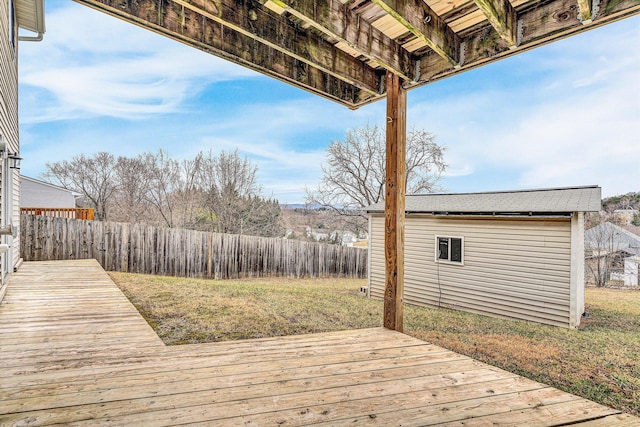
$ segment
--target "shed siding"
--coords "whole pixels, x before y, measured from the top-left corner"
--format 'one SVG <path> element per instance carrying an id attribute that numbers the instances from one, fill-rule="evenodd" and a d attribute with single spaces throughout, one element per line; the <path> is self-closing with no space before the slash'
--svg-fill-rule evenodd
<path id="1" fill-rule="evenodd" d="M 448 307 L 493 316 L 531 320 L 543 323 L 568 327 L 570 318 L 571 226 L 571 219 L 544 220 L 484 219 L 439 218 L 428 215 L 412 216 L 407 217 L 405 237 L 405 302 L 410 304 Z M 371 245 L 370 296 L 382 299 L 384 293 L 384 216 L 373 215 L 371 221 Z M 464 266 L 435 262 L 435 235 L 444 236 L 464 236 Z"/>
<path id="2" fill-rule="evenodd" d="M 9 18 L 10 14 L 9 7 L 13 2 L 0 2 L 0 134 L 8 146 L 10 152 L 19 152 L 18 113 L 18 101 L 17 34 L 15 24 L 13 28 L 9 29 Z M 1 197 L 6 198 L 0 201 L 0 225 L 12 224 L 19 225 L 19 210 L 15 202 L 18 189 L 18 182 L 7 169 L 8 161 L 0 161 L 0 186 L 3 190 Z M 6 275 L 12 268 L 19 256 L 18 251 L 13 248 L 19 248 L 19 240 L 10 236 L 2 236 L 1 242 L 10 244 L 12 250 L 3 256 L 1 275 L 2 283 Z M 15 49 L 9 39 L 10 30 L 16 38 Z M 5 262 L 4 257 L 9 257 L 9 261 Z M 3 293 L 0 288 L 0 300 Z M 8 207 L 10 212 L 4 211 Z M 12 207 L 10 201 L 14 202 Z"/>

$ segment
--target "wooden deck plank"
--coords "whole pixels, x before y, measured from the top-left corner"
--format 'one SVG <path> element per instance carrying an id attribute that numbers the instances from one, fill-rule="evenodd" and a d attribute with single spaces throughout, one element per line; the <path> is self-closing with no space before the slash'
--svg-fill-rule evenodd
<path id="1" fill-rule="evenodd" d="M 640 420 L 605 407 L 402 334 L 381 328 L 229 342 L 166 347 L 95 261 L 70 261 L 66 262 L 24 263 L 20 272 L 11 277 L 0 312 L 0 425 L 203 425 L 356 425 L 480 425 L 491 424 L 564 425 L 570 423 L 594 427 L 609 425 L 633 425 Z"/>

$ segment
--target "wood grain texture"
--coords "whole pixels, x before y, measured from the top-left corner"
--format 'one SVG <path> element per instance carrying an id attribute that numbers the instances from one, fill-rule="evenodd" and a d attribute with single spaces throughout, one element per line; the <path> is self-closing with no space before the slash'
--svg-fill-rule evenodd
<path id="1" fill-rule="evenodd" d="M 403 327 L 404 269 L 404 232 L 405 210 L 406 164 L 406 92 L 402 86 L 402 80 L 397 76 L 391 73 L 387 73 L 387 79 L 386 162 L 385 206 L 385 282 L 384 305 L 384 324 L 386 328 L 402 332 Z"/>
<path id="2" fill-rule="evenodd" d="M 10 279 L 5 300 L 0 307 L 0 425 L 141 426 L 201 425 L 244 426 L 311 425 L 468 425 L 478 421 L 499 424 L 535 420 L 541 425 L 564 425 L 585 421 L 585 426 L 634 425 L 638 419 L 391 330 L 379 328 L 219 343 L 166 347 L 94 260 L 28 262 Z"/>

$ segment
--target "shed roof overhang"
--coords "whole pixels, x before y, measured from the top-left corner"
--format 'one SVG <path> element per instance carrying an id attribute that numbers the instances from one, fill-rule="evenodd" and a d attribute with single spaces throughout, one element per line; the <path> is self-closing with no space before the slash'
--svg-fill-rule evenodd
<path id="1" fill-rule="evenodd" d="M 411 89 L 589 29 L 640 13 L 640 0 L 318 0 L 75 0 L 81 3 L 322 96 L 354 109 L 385 97 L 385 74 L 388 70 L 401 78 L 405 89 Z M 18 3 L 37 3 L 39 0 L 18 0 Z"/>

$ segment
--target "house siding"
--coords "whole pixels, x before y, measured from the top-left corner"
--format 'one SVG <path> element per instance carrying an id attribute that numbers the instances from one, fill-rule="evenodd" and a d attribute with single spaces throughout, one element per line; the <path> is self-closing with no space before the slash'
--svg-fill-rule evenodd
<path id="1" fill-rule="evenodd" d="M 18 109 L 18 99 L 17 30 L 14 21 L 14 28 L 9 28 L 10 6 L 13 2 L 9 1 L 0 3 L 0 134 L 7 144 L 9 151 L 19 152 Z M 6 160 L 0 160 L 0 186 L 2 190 L 0 204 L 0 225 L 6 225 L 12 223 L 17 226 L 19 222 L 19 205 L 17 199 L 19 192 L 19 182 L 17 178 L 18 173 L 11 173 Z M 10 236 L 2 236 L 1 243 L 8 243 L 12 249 L 6 254 L 2 255 L 3 259 L 1 263 L 1 278 L 3 284 L 6 275 L 13 267 L 19 258 L 19 238 L 14 238 Z M 11 30 L 15 39 L 15 48 L 11 42 L 9 36 Z M 5 290 L 0 288 L 0 300 Z M 10 257 L 7 262 L 5 257 Z"/>
<path id="2" fill-rule="evenodd" d="M 572 326 L 570 313 L 572 256 L 571 249 L 571 222 L 570 218 L 549 220 L 468 218 L 446 218 L 427 215 L 409 215 L 405 225 L 405 303 L 426 306 L 440 306 L 500 317 L 529 320 L 547 324 L 567 327 Z M 371 264 L 369 284 L 371 297 L 382 298 L 384 294 L 385 273 L 384 252 L 384 216 L 375 214 L 370 217 Z M 464 238 L 464 265 L 435 262 L 435 235 Z"/>
<path id="3" fill-rule="evenodd" d="M 76 208 L 75 198 L 72 192 L 68 190 L 22 176 L 20 180 L 20 187 L 19 206 L 26 208 Z"/>

